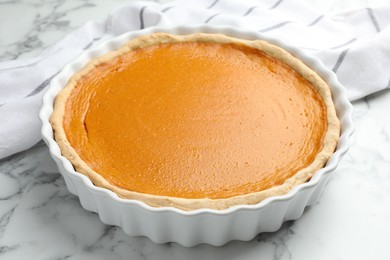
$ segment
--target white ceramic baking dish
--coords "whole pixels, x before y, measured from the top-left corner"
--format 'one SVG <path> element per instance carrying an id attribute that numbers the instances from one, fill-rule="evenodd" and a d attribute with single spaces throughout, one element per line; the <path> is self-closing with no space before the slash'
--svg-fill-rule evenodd
<path id="1" fill-rule="evenodd" d="M 165 28 L 150 28 L 138 31 L 130 32 L 108 40 L 96 47 L 88 50 L 66 66 L 57 76 L 53 78 L 43 98 L 43 105 L 39 115 L 43 123 L 42 130 L 42 135 L 50 150 L 50 154 L 54 158 L 70 192 L 78 196 L 83 208 L 97 213 L 102 221 L 107 224 L 120 226 L 126 233 L 132 236 L 145 236 L 158 243 L 171 242 L 176 242 L 186 246 L 194 246 L 201 243 L 206 243 L 219 246 L 233 240 L 250 240 L 261 232 L 277 231 L 284 221 L 297 219 L 302 215 L 305 207 L 314 204 L 318 199 L 322 191 L 340 160 L 347 151 L 349 146 L 349 140 L 353 130 L 351 118 L 352 106 L 348 100 L 344 89 L 337 80 L 335 74 L 324 66 L 318 59 L 310 57 L 299 49 L 292 47 L 276 39 L 258 33 L 230 27 L 201 25 L 203 26 L 184 26 Z M 69 78 L 91 60 L 113 50 L 117 49 L 126 42 L 138 36 L 154 32 L 163 32 L 175 34 L 190 34 L 198 32 L 215 33 L 222 33 L 229 36 L 250 40 L 259 39 L 268 41 L 285 49 L 300 59 L 316 72 L 328 83 L 331 88 L 338 116 L 341 122 L 341 134 L 337 149 L 324 168 L 320 170 L 306 183 L 297 186 L 287 194 L 269 198 L 255 205 L 238 205 L 225 210 L 202 209 L 191 211 L 185 211 L 170 207 L 155 208 L 139 201 L 120 198 L 110 190 L 94 186 L 88 177 L 75 171 L 71 163 L 62 155 L 59 147 L 53 138 L 53 130 L 49 120 L 53 110 L 53 103 L 57 94 L 66 84 Z"/>

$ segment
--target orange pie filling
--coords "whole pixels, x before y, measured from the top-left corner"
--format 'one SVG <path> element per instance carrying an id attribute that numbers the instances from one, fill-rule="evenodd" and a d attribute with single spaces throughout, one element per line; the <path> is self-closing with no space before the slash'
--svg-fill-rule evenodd
<path id="1" fill-rule="evenodd" d="M 290 67 L 260 50 L 239 44 L 207 42 L 177 42 L 158 44 L 133 50 L 97 65 L 78 80 L 66 102 L 63 125 L 66 136 L 70 144 L 84 162 L 111 184 L 122 189 L 146 194 L 193 199 L 203 198 L 222 199 L 262 191 L 282 184 L 300 170 L 310 165 L 322 148 L 327 127 L 327 109 L 319 93 L 313 85 Z"/>

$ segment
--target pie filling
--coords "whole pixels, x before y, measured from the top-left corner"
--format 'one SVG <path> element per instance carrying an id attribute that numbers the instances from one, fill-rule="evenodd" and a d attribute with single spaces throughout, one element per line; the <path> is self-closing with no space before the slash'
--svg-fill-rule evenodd
<path id="1" fill-rule="evenodd" d="M 221 199 L 261 191 L 282 184 L 300 170 L 310 165 L 323 146 L 327 125 L 327 112 L 325 104 L 315 87 L 289 66 L 259 50 L 238 44 L 209 42 L 175 42 L 159 44 L 133 50 L 97 65 L 78 81 L 66 102 L 63 126 L 69 143 L 86 164 L 114 186 L 127 190 L 147 194 L 193 199 L 198 198 Z"/>

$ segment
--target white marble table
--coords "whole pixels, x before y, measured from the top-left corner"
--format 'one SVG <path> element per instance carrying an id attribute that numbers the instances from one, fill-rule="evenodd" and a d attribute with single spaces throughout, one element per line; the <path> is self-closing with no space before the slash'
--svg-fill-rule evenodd
<path id="1" fill-rule="evenodd" d="M 120 228 L 104 225 L 95 214 L 86 211 L 81 207 L 77 198 L 69 193 L 45 145 L 40 143 L 31 149 L 0 161 L 0 259 L 268 259 L 390 259 L 390 118 L 388 114 L 390 107 L 390 91 L 383 91 L 354 103 L 354 120 L 356 129 L 350 151 L 338 168 L 326 189 L 319 203 L 307 209 L 303 217 L 296 221 L 285 223 L 278 232 L 261 234 L 251 242 L 232 242 L 222 247 L 203 245 L 193 248 L 186 248 L 174 243 L 158 245 L 145 238 L 128 237 Z M 101 18 L 108 14 L 111 8 L 125 1 L 120 0 L 110 1 L 99 0 L 95 1 L 0 0 L 0 61 L 29 57 L 33 56 L 88 20 Z M 367 6 L 366 1 L 331 1 L 307 0 L 324 12 L 331 13 Z M 369 3 L 375 5 L 385 4 L 386 0 L 378 0 Z"/>

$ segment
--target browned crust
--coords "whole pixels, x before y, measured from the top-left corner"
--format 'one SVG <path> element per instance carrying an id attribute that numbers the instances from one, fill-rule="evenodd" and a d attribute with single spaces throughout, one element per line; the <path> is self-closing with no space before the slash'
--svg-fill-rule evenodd
<path id="1" fill-rule="evenodd" d="M 71 162 L 77 171 L 89 177 L 96 186 L 107 188 L 123 198 L 132 199 L 142 201 L 151 206 L 158 207 L 173 207 L 185 210 L 193 210 L 202 208 L 225 209 L 236 205 L 255 204 L 271 196 L 280 195 L 285 194 L 298 184 L 306 182 L 312 177 L 314 173 L 323 167 L 335 150 L 338 141 L 340 130 L 340 125 L 331 96 L 331 93 L 328 85 L 320 76 L 309 68 L 302 62 L 284 50 L 267 42 L 259 40 L 251 41 L 234 38 L 219 34 L 210 34 L 198 33 L 184 36 L 161 33 L 155 33 L 153 34 L 139 37 L 130 41 L 116 51 L 111 52 L 91 61 L 80 71 L 73 75 L 64 88 L 57 96 L 55 100 L 54 109 L 53 113 L 50 119 L 54 132 L 55 139 L 60 147 L 63 156 Z M 327 119 L 328 127 L 324 139 L 324 147 L 315 158 L 312 164 L 296 173 L 294 176 L 286 180 L 284 184 L 265 190 L 253 193 L 222 199 L 210 199 L 206 198 L 198 199 L 190 199 L 146 194 L 123 189 L 112 185 L 98 173 L 91 169 L 79 156 L 67 139 L 63 126 L 63 118 L 67 99 L 80 78 L 81 78 L 99 64 L 138 48 L 141 48 L 161 43 L 184 42 L 190 42 L 193 41 L 242 44 L 262 51 L 288 65 L 300 74 L 317 88 L 327 108 Z"/>

